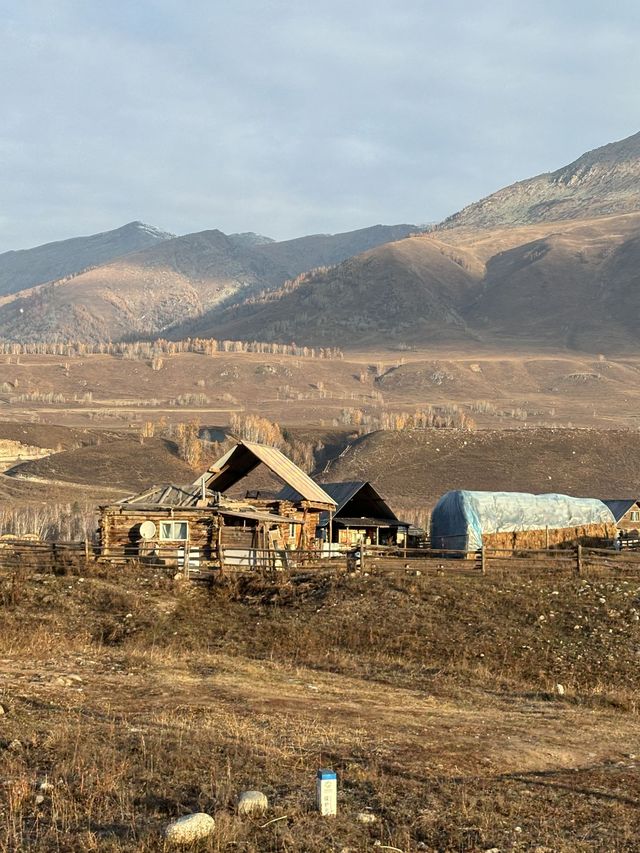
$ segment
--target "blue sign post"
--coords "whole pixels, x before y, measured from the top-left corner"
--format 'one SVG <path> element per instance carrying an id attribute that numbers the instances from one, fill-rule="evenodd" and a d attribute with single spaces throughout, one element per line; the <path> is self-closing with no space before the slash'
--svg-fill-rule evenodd
<path id="1" fill-rule="evenodd" d="M 337 813 L 337 776 L 335 772 L 331 770 L 318 770 L 316 780 L 316 801 L 318 810 L 322 815 L 329 816 L 335 816 Z"/>

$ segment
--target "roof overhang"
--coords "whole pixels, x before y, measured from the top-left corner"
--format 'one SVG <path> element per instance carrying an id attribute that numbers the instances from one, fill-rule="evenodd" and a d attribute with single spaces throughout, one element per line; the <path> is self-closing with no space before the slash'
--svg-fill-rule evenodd
<path id="1" fill-rule="evenodd" d="M 224 493 L 263 463 L 270 471 L 299 494 L 301 499 L 321 509 L 334 510 L 337 502 L 277 448 L 242 441 L 228 451 L 199 478 L 194 485 L 204 483 L 207 488 Z"/>

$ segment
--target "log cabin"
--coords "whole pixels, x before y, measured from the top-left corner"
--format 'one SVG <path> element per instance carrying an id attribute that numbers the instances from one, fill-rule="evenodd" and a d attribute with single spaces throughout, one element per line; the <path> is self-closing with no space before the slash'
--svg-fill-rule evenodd
<path id="1" fill-rule="evenodd" d="M 146 491 L 99 508 L 98 553 L 100 558 L 111 561 L 154 560 L 192 570 L 245 566 L 255 563 L 256 551 L 309 550 L 320 545 L 316 535 L 321 512 L 335 512 L 336 502 L 278 449 L 244 441 L 239 442 L 190 485 L 182 486 L 168 484 L 153 486 Z M 297 499 L 287 500 L 279 497 L 229 498 L 225 493 L 260 465 L 264 465 L 279 480 L 296 491 Z"/>

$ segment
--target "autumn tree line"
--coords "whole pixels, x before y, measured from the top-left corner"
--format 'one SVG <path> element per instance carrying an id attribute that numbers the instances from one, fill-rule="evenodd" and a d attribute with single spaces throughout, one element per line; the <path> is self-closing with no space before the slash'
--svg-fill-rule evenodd
<path id="1" fill-rule="evenodd" d="M 314 347 L 300 346 L 295 343 L 288 344 L 268 342 L 220 340 L 212 338 L 187 338 L 180 341 L 171 341 L 163 339 L 150 341 L 86 343 L 81 341 L 69 342 L 44 342 L 32 343 L 0 342 L 0 355 L 16 356 L 27 355 L 49 355 L 73 358 L 96 354 L 120 357 L 125 359 L 156 360 L 162 356 L 189 353 L 212 355 L 219 353 L 252 353 L 281 356 L 290 356 L 317 359 L 343 359 L 343 351 L 336 347 Z"/>

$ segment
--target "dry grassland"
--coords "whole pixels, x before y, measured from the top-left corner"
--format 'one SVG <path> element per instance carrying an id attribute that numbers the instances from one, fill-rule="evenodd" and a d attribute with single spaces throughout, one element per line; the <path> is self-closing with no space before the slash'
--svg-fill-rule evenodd
<path id="1" fill-rule="evenodd" d="M 199 809 L 216 815 L 217 827 L 205 850 L 292 851 L 397 849 L 403 851 L 635 851 L 640 803 L 638 654 L 640 650 L 640 582 L 497 578 L 316 578 L 275 587 L 260 581 L 210 590 L 134 570 L 123 576 L 3 576 L 0 597 L 0 701 L 6 712 L 0 719 L 0 848 L 4 850 L 75 851 L 155 851 L 163 849 L 162 830 L 170 818 Z M 340 779 L 339 817 L 324 820 L 313 809 L 313 775 L 321 765 L 336 768 Z M 235 797 L 245 788 L 259 788 L 269 795 L 270 813 L 255 820 L 234 815 Z M 359 824 L 355 815 L 369 808 L 377 817 L 375 824 Z M 53 787 L 42 794 L 37 786 L 45 780 Z"/>

